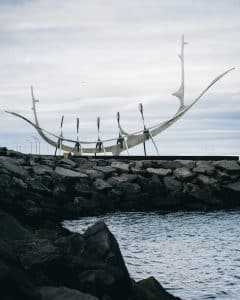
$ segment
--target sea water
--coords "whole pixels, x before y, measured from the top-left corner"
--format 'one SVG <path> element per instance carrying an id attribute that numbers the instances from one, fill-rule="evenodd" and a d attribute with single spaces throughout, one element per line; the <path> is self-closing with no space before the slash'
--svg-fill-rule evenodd
<path id="1" fill-rule="evenodd" d="M 97 221 L 102 220 L 106 223 L 117 239 L 130 274 L 136 281 L 153 275 L 169 292 L 184 299 L 240 299 L 240 211 L 219 211 L 208 213 L 195 212 L 159 213 L 119 213 L 109 214 L 97 217 L 86 217 L 75 220 L 67 220 L 63 222 L 63 226 L 74 232 L 82 233 Z"/>

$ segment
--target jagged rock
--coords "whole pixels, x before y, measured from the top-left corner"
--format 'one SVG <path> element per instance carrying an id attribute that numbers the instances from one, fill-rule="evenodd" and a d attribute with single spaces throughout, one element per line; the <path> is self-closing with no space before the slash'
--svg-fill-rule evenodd
<path id="1" fill-rule="evenodd" d="M 27 177 L 28 173 L 27 172 L 24 168 L 17 164 L 16 160 L 13 158 L 2 156 L 0 156 L 0 167 L 5 168 L 10 174 L 14 174 L 15 176 L 24 178 Z"/>
<path id="2" fill-rule="evenodd" d="M 115 188 L 121 191 L 127 195 L 131 195 L 138 194 L 141 190 L 141 186 L 140 188 L 139 184 L 135 183 L 125 182 L 121 182 L 115 186 Z"/>
<path id="3" fill-rule="evenodd" d="M 87 178 L 88 176 L 86 174 L 74 171 L 60 167 L 56 167 L 55 172 L 57 174 L 64 177 L 68 177 L 83 178 Z"/>
<path id="4" fill-rule="evenodd" d="M 216 174 L 217 179 L 221 181 L 221 182 L 224 181 L 229 181 L 231 180 L 231 176 L 228 174 L 222 171 L 218 170 L 217 171 L 217 176 Z"/>
<path id="5" fill-rule="evenodd" d="M 232 191 L 235 192 L 239 193 L 240 196 L 240 181 L 237 182 L 228 184 L 225 188 L 227 188 L 227 189 Z"/>
<path id="6" fill-rule="evenodd" d="M 32 180 L 28 182 L 29 186 L 30 189 L 35 192 L 42 193 L 50 193 L 50 190 L 44 185 L 42 183 L 35 180 Z"/>
<path id="7" fill-rule="evenodd" d="M 121 162 L 114 162 L 111 164 L 111 168 L 112 167 L 116 169 L 121 172 L 125 172 L 125 173 L 129 172 L 129 164 Z"/>
<path id="8" fill-rule="evenodd" d="M 89 160 L 85 158 L 77 158 L 75 161 L 77 165 L 77 168 L 82 171 L 83 170 L 88 169 L 92 169 L 97 164 L 96 161 Z"/>
<path id="9" fill-rule="evenodd" d="M 215 169 L 211 162 L 207 161 L 197 161 L 196 164 L 196 168 L 193 169 L 193 172 L 198 173 L 205 174 L 210 176 L 214 174 L 215 173 Z"/>
<path id="10" fill-rule="evenodd" d="M 193 173 L 186 168 L 184 167 L 180 168 L 177 168 L 174 172 L 174 174 L 178 179 L 182 180 L 186 180 L 190 179 L 194 177 L 194 173 Z"/>
<path id="11" fill-rule="evenodd" d="M 108 184 L 109 183 L 113 186 L 118 185 L 120 183 L 124 182 L 128 182 L 133 183 L 131 182 L 137 181 L 135 180 L 139 177 L 137 175 L 131 174 L 123 174 L 119 176 L 114 176 L 109 178 L 108 180 Z"/>
<path id="12" fill-rule="evenodd" d="M 197 179 L 201 184 L 206 185 L 213 185 L 217 183 L 216 179 L 210 177 L 205 175 L 199 174 L 201 175 L 198 175 Z"/>
<path id="13" fill-rule="evenodd" d="M 112 185 L 102 179 L 98 178 L 99 179 L 96 179 L 94 183 L 93 184 L 93 185 L 96 189 L 101 191 L 102 190 L 110 189 L 112 186 Z"/>
<path id="14" fill-rule="evenodd" d="M 240 174 L 240 167 L 237 162 L 238 161 L 223 160 L 222 161 L 218 161 L 213 163 L 214 166 L 219 169 L 225 171 L 230 174 Z"/>
<path id="15" fill-rule="evenodd" d="M 181 182 L 180 182 L 177 180 L 172 176 L 167 176 L 163 178 L 163 181 L 165 186 L 167 190 L 175 192 L 180 192 L 182 187 Z"/>
<path id="16" fill-rule="evenodd" d="M 3 174 L 0 174 L 0 187 L 3 189 L 5 189 L 11 186 L 12 182 L 12 181 L 9 175 L 5 174 L 1 173 Z M 2 173 L 2 170 L 1 171 Z"/>
<path id="17" fill-rule="evenodd" d="M 175 297 L 167 292 L 161 285 L 154 277 L 149 277 L 149 278 L 141 280 L 134 285 L 134 293 L 137 300 L 180 300 L 180 298 L 176 297 Z"/>
<path id="18" fill-rule="evenodd" d="M 167 176 L 172 174 L 172 170 L 171 169 L 157 168 L 147 168 L 147 172 L 150 174 L 154 174 L 158 175 L 162 177 L 163 176 Z"/>
<path id="19" fill-rule="evenodd" d="M 27 189 L 28 186 L 27 185 L 22 179 L 14 177 L 12 177 L 12 183 L 18 187 L 23 189 Z"/>
<path id="20" fill-rule="evenodd" d="M 40 176 L 42 175 L 49 174 L 51 175 L 53 172 L 53 171 L 52 167 L 51 167 L 47 165 L 36 165 L 32 167 L 32 169 L 33 173 Z"/>
<path id="21" fill-rule="evenodd" d="M 63 263 L 63 257 L 61 252 L 59 248 L 53 245 L 53 243 L 48 240 L 44 239 L 35 239 L 28 241 L 17 241 L 15 244 L 16 252 L 20 262 L 26 271 L 27 270 L 31 277 L 37 285 L 57 285 L 63 281 L 66 275 L 61 272 L 64 272 Z"/>
<path id="22" fill-rule="evenodd" d="M 82 171 L 84 172 L 84 173 L 88 175 L 89 178 L 93 180 L 99 178 L 104 178 L 104 176 L 103 172 L 91 169 L 87 169 Z"/>
<path id="23" fill-rule="evenodd" d="M 65 158 L 60 160 L 57 162 L 57 165 L 67 165 L 71 167 L 72 168 L 74 168 L 76 165 L 76 163 L 70 159 Z"/>
<path id="24" fill-rule="evenodd" d="M 132 283 L 122 257 L 117 241 L 107 227 L 103 222 L 98 222 L 85 232 L 83 236 L 85 244 L 81 254 L 81 258 L 85 265 L 85 269 L 90 272 L 85 273 L 86 277 L 82 275 L 80 278 L 80 289 L 84 292 L 91 293 L 94 291 L 93 295 L 102 297 L 105 295 L 117 300 L 127 299 L 129 294 L 131 293 Z M 99 267 L 94 269 L 94 265 Z"/>
<path id="25" fill-rule="evenodd" d="M 40 294 L 34 285 L 31 279 L 26 272 L 21 266 L 18 262 L 13 252 L 11 247 L 4 241 L 0 239 L 0 294 L 1 300 L 40 300 L 41 298 Z"/>
<path id="26" fill-rule="evenodd" d="M 0 147 L 0 156 L 6 156 L 7 154 L 7 148 L 5 147 Z"/>
<path id="27" fill-rule="evenodd" d="M 66 287 L 55 287 L 48 286 L 44 287 L 41 287 L 40 291 L 42 296 L 41 300 L 97 300 L 99 299 L 91 295 L 83 293 L 77 290 L 68 288 Z"/>
<path id="28" fill-rule="evenodd" d="M 196 162 L 192 160 L 177 160 L 178 163 L 179 161 L 182 166 L 183 167 L 184 167 L 191 170 L 192 169 L 196 166 Z"/>
<path id="29" fill-rule="evenodd" d="M 106 177 L 111 175 L 117 171 L 115 168 L 108 166 L 97 166 L 92 169 L 94 169 L 103 173 Z"/>
<path id="30" fill-rule="evenodd" d="M 80 213 L 84 215 L 87 214 L 96 214 L 98 211 L 100 207 L 100 205 L 99 201 L 95 201 L 97 200 L 95 199 L 90 198 L 90 199 L 83 197 L 75 197 L 74 200 L 74 209 L 77 209 Z"/>
<path id="31" fill-rule="evenodd" d="M 240 204 L 240 181 L 237 182 L 228 184 L 225 186 L 224 187 L 224 194 L 226 202 L 226 206 L 228 204 L 233 207 L 237 205 L 238 207 Z"/>
<path id="32" fill-rule="evenodd" d="M 74 188 L 74 192 L 75 190 L 76 194 L 81 195 L 87 196 L 87 195 L 91 194 L 92 188 L 88 179 L 82 178 L 84 179 L 81 179 L 75 183 Z"/>
<path id="33" fill-rule="evenodd" d="M 158 160 L 158 165 L 162 168 L 168 169 L 172 169 L 181 168 L 182 166 L 182 164 L 178 161 L 171 160 L 169 161 L 160 160 L 159 162 Z"/>

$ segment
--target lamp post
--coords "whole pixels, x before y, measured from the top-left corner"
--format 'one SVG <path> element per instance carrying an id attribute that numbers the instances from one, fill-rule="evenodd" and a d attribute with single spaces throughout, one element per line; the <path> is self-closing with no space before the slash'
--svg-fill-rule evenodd
<path id="1" fill-rule="evenodd" d="M 40 140 L 36 137 L 34 136 L 30 136 L 35 140 L 36 150 L 36 154 L 39 154 L 40 156 Z"/>
<path id="2" fill-rule="evenodd" d="M 32 154 L 32 141 L 27 139 L 26 138 L 26 142 L 30 143 L 30 147 L 31 151 L 30 153 Z"/>

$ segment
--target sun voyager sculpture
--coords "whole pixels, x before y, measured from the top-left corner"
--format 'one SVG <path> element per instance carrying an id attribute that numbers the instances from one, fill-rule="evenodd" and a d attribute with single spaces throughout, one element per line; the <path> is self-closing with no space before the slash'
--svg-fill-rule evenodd
<path id="1" fill-rule="evenodd" d="M 79 139 L 79 118 L 76 119 L 77 135 L 76 140 L 70 139 L 63 135 L 63 126 L 64 116 L 62 116 L 60 128 L 60 135 L 57 135 L 41 127 L 37 115 L 36 105 L 39 101 L 34 96 L 33 87 L 31 87 L 31 91 L 34 117 L 35 122 L 33 122 L 22 115 L 11 111 L 5 111 L 8 113 L 22 119 L 32 125 L 43 139 L 49 144 L 55 147 L 55 155 L 58 149 L 61 151 L 72 153 L 74 155 L 78 156 L 86 154 L 91 155 L 111 153 L 115 156 L 119 156 L 121 152 L 126 151 L 129 156 L 129 149 L 143 143 L 145 156 L 146 156 L 146 148 L 145 143 L 147 140 L 151 140 L 156 151 L 157 155 L 159 155 L 158 149 L 154 137 L 172 125 L 186 114 L 200 99 L 212 86 L 224 76 L 236 68 L 230 68 L 218 76 L 201 92 L 197 98 L 187 105 L 185 103 L 184 80 L 184 48 L 187 43 L 185 41 L 182 35 L 181 44 L 181 52 L 179 56 L 181 63 L 181 84 L 179 89 L 175 93 L 171 94 L 175 96 L 180 100 L 178 111 L 171 117 L 165 121 L 150 127 L 146 127 L 143 112 L 143 106 L 140 102 L 139 109 L 143 124 L 143 129 L 136 132 L 130 133 L 126 132 L 122 127 L 120 123 L 120 113 L 117 112 L 118 136 L 110 139 L 101 139 L 100 132 L 100 117 L 97 118 L 97 127 L 98 133 L 97 140 L 93 141 L 85 141 Z"/>

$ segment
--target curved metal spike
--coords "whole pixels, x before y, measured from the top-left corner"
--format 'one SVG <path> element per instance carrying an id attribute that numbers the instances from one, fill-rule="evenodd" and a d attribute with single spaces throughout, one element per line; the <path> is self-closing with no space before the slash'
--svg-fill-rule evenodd
<path id="1" fill-rule="evenodd" d="M 119 125 L 120 119 L 120 114 L 121 113 L 117 112 L 117 121 Z"/>
<path id="2" fill-rule="evenodd" d="M 77 136 L 79 132 L 79 118 L 77 118 L 77 124 L 76 122 L 77 130 Z"/>

